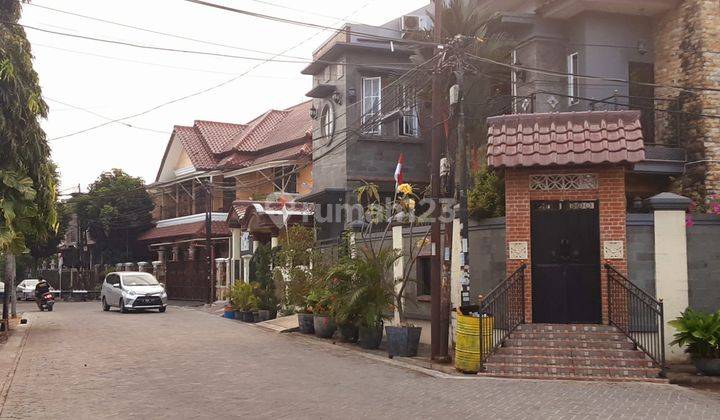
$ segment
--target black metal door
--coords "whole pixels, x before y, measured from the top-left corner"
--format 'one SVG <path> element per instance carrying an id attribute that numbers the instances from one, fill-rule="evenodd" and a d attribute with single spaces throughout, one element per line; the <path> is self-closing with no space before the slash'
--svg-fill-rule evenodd
<path id="1" fill-rule="evenodd" d="M 532 292 L 533 323 L 601 323 L 600 264 L 600 240 L 598 203 L 594 201 L 533 201 L 531 214 Z"/>

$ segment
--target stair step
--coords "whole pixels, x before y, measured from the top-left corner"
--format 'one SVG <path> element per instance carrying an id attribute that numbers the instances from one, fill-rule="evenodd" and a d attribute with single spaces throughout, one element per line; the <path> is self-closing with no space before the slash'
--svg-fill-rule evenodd
<path id="1" fill-rule="evenodd" d="M 587 381 L 618 382 L 643 382 L 665 384 L 669 383 L 668 379 L 658 378 L 621 377 L 586 376 L 580 375 L 551 375 L 529 374 L 521 374 L 510 373 L 500 374 L 484 372 L 476 374 L 479 376 L 495 378 L 529 379 L 558 380 Z"/>
<path id="2" fill-rule="evenodd" d="M 592 349 L 620 349 L 635 350 L 634 344 L 628 340 L 624 341 L 578 340 L 560 340 L 520 339 L 508 338 L 503 345 L 506 347 L 523 347 L 556 348 L 569 348 Z"/>
<path id="3" fill-rule="evenodd" d="M 598 358 L 619 359 L 639 359 L 643 360 L 647 358 L 645 354 L 636 350 L 624 349 L 597 349 L 575 348 L 558 348 L 536 347 L 500 347 L 495 354 L 504 355 L 533 356 L 564 357 Z"/>
<path id="4" fill-rule="evenodd" d="M 583 331 L 579 332 L 557 332 L 551 331 L 533 332 L 515 331 L 510 336 L 511 339 L 538 340 L 556 340 L 607 341 L 627 341 L 627 338 L 624 334 L 616 332 L 587 332 Z"/>
<path id="5" fill-rule="evenodd" d="M 537 324 L 523 324 L 517 327 L 516 331 L 531 332 L 588 332 L 611 333 L 617 333 L 618 331 L 616 327 L 607 325 L 589 324 L 545 324 L 539 323 Z"/>
<path id="6" fill-rule="evenodd" d="M 493 374 L 513 374 L 546 375 L 575 376 L 576 375 L 588 377 L 612 377 L 635 378 L 655 378 L 659 377 L 660 370 L 656 368 L 645 368 L 594 366 L 551 365 L 516 364 L 497 363 L 485 363 L 485 372 Z"/>
<path id="7" fill-rule="evenodd" d="M 568 366 L 585 367 L 590 366 L 609 367 L 653 368 L 655 364 L 651 360 L 636 358 L 597 358 L 575 357 L 530 356 L 504 355 L 496 354 L 488 357 L 487 363 L 510 364 L 544 365 L 551 366 Z"/>

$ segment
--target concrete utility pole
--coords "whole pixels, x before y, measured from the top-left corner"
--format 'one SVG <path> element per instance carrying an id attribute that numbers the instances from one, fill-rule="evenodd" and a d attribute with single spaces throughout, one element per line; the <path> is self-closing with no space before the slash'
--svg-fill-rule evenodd
<path id="1" fill-rule="evenodd" d="M 442 313 L 443 309 L 441 299 L 442 290 L 441 275 L 441 253 L 442 255 L 440 224 L 440 171 L 441 145 L 443 137 L 443 129 L 442 125 L 443 115 L 441 106 L 443 95 L 443 86 L 441 74 L 442 70 L 442 60 L 439 60 L 433 73 L 432 90 L 432 119 L 433 125 L 431 147 L 431 193 L 434 203 L 432 215 L 431 238 L 431 336 L 431 359 L 444 361 L 448 360 L 448 332 L 442 329 Z M 442 14 L 444 7 L 444 0 L 435 0 L 435 17 L 434 38 L 437 43 L 442 44 Z"/>
<path id="2" fill-rule="evenodd" d="M 463 90 L 465 74 L 465 49 L 468 38 L 462 35 L 457 35 L 453 41 L 453 46 L 456 62 L 455 76 L 458 88 L 457 107 L 458 112 L 456 168 L 455 185 L 456 196 L 459 206 L 458 216 L 461 225 L 460 230 L 460 267 L 461 301 L 462 305 L 470 305 L 470 299 L 469 287 L 470 281 L 468 221 L 468 204 L 467 189 L 468 185 L 467 172 L 467 155 Z"/>

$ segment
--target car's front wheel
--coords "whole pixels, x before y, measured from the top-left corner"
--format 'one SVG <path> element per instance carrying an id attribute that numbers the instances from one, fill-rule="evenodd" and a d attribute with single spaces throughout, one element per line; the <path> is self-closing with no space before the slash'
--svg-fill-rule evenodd
<path id="1" fill-rule="evenodd" d="M 110 309 L 110 307 L 107 303 L 105 297 L 103 297 L 102 300 L 102 310 L 105 311 L 109 311 Z"/>
<path id="2" fill-rule="evenodd" d="M 122 299 L 120 299 L 119 303 L 120 311 L 123 313 L 128 313 L 128 309 L 126 308 Z"/>
<path id="3" fill-rule="evenodd" d="M 165 306 L 163 306 L 159 308 L 159 312 L 162 313 L 166 312 L 167 307 Z"/>

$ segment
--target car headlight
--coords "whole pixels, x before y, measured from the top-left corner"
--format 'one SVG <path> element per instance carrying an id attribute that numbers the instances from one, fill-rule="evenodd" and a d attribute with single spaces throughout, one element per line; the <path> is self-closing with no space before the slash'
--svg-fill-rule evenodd
<path id="1" fill-rule="evenodd" d="M 167 298 L 167 294 L 166 291 L 163 291 L 161 294 L 161 298 Z"/>
<path id="2" fill-rule="evenodd" d="M 132 290 L 126 290 L 125 293 L 130 296 L 135 296 L 136 294 L 136 292 Z"/>

